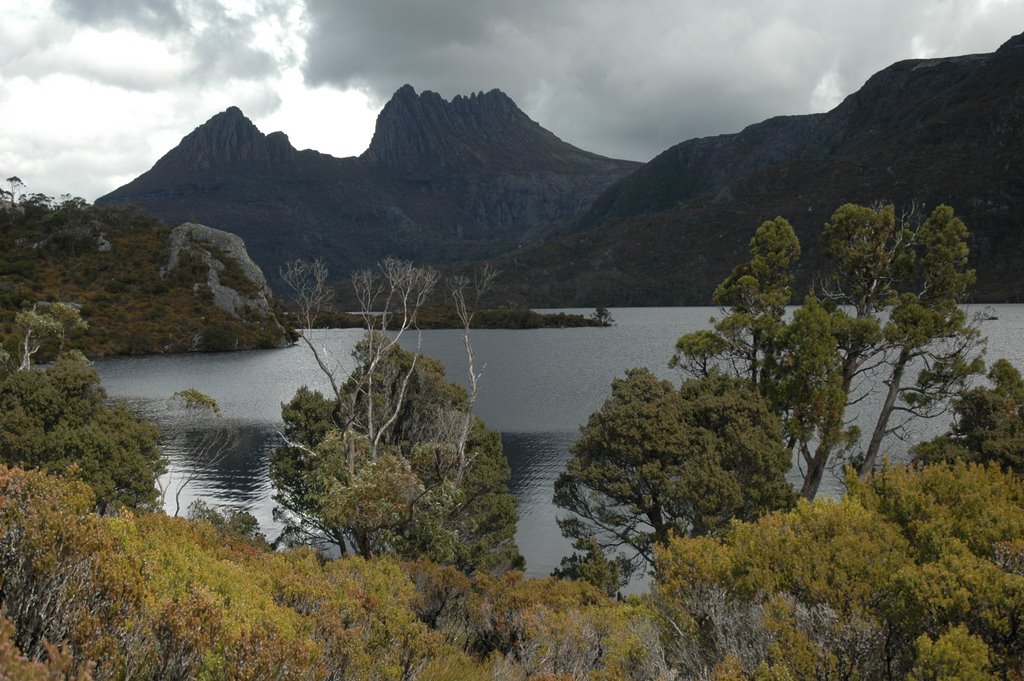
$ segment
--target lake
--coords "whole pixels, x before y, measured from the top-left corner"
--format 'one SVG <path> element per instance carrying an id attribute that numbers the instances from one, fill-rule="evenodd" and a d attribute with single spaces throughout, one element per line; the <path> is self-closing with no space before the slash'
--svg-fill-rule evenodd
<path id="1" fill-rule="evenodd" d="M 609 396 L 611 379 L 622 376 L 626 368 L 646 366 L 659 376 L 679 382 L 679 374 L 666 366 L 678 335 L 705 327 L 718 308 L 627 308 L 610 310 L 617 325 L 605 328 L 518 330 L 475 330 L 472 335 L 478 369 L 483 369 L 476 411 L 492 429 L 500 430 L 512 473 L 510 487 L 519 500 L 520 520 L 516 537 L 531 576 L 546 576 L 571 549 L 554 522 L 559 510 L 551 504 L 553 484 L 569 456 L 568 451 L 589 415 Z M 110 396 L 126 399 L 133 407 L 158 422 L 164 430 L 172 480 L 195 476 L 182 493 L 182 512 L 194 498 L 254 514 L 269 539 L 280 531 L 272 516 L 272 491 L 268 478 L 268 453 L 279 444 L 280 406 L 302 385 L 325 388 L 326 382 L 304 345 L 281 349 L 235 353 L 174 355 L 100 360 L 94 363 Z M 177 414 L 168 401 L 174 392 L 192 387 L 214 397 L 222 407 L 224 421 L 240 432 L 239 442 L 217 466 L 207 469 L 189 460 L 179 443 L 187 435 L 175 430 Z M 995 319 L 983 322 L 981 331 L 989 337 L 987 358 L 1007 357 L 1019 368 L 1024 367 L 1024 305 L 985 306 Z M 420 351 L 445 363 L 449 380 L 465 384 L 466 366 L 461 332 L 452 330 L 423 331 Z M 325 348 L 341 373 L 352 367 L 349 352 L 362 333 L 358 330 L 314 330 L 315 345 Z M 944 430 L 948 421 L 936 419 L 909 433 L 912 440 L 924 439 Z M 834 475 L 823 481 L 822 494 L 840 494 L 843 488 Z M 897 461 L 909 446 L 904 442 L 888 442 L 888 451 Z M 591 314 L 591 309 L 566 311 Z M 403 344 L 416 346 L 413 337 Z"/>

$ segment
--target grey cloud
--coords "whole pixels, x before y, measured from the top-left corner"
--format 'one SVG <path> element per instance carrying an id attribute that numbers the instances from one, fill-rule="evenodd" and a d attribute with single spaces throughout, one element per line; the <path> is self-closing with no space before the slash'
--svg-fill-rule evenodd
<path id="1" fill-rule="evenodd" d="M 200 0 L 186 4 L 177 0 L 56 0 L 55 8 L 62 17 L 75 23 L 101 29 L 124 27 L 168 39 L 175 47 L 191 56 L 195 66 L 182 77 L 192 84 L 215 83 L 230 79 L 254 80 L 273 75 L 281 66 L 272 55 L 251 45 L 254 37 L 254 22 L 269 16 L 284 17 L 293 0 L 265 0 L 257 6 L 256 15 L 231 15 L 218 0 Z M 104 72 L 83 72 L 72 64 L 63 66 L 64 71 L 97 79 L 106 83 L 135 90 L 154 90 L 167 87 L 167 83 L 132 74 L 131 55 L 126 55 L 125 64 Z"/>
<path id="2" fill-rule="evenodd" d="M 183 29 L 187 23 L 178 9 L 175 0 L 54 0 L 53 7 L 63 17 L 83 24 L 106 27 L 127 25 L 136 28 L 141 28 L 160 34 Z"/>
<path id="3" fill-rule="evenodd" d="M 251 38 L 252 30 L 250 26 L 236 20 L 221 18 L 217 24 L 194 36 L 191 51 L 196 60 L 196 66 L 191 74 L 193 80 L 203 82 L 214 82 L 228 78 L 257 79 L 271 74 L 277 70 L 277 64 L 271 55 L 247 44 Z"/>
<path id="4" fill-rule="evenodd" d="M 420 2 L 341 0 L 306 0 L 310 25 L 304 74 L 310 83 L 360 88 L 382 101 L 405 82 L 446 96 L 499 87 L 544 126 L 570 142 L 600 153 L 643 160 L 688 137 L 733 132 L 772 115 L 809 113 L 815 88 L 826 76 L 849 95 L 873 73 L 924 48 L 941 55 L 993 50 L 1024 22 L 1024 8 L 1018 3 L 980 7 L 970 0 L 953 0 L 939 4 L 926 0 L 864 0 L 858 3 L 818 0 L 792 0 L 786 3 L 741 2 L 737 0 L 649 0 L 643 3 L 595 0 L 501 2 L 496 0 Z"/>

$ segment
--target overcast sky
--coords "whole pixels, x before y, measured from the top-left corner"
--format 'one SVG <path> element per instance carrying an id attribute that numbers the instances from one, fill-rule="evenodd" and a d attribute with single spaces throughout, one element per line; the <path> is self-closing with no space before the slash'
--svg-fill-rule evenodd
<path id="1" fill-rule="evenodd" d="M 0 178 L 19 175 L 30 192 L 79 195 L 90 201 L 141 174 L 197 125 L 235 104 L 265 133 L 283 129 L 294 145 L 340 156 L 359 155 L 369 143 L 377 111 L 403 83 L 450 97 L 499 87 L 536 121 L 569 143 L 606 155 L 645 161 L 669 146 L 690 137 L 732 132 L 772 115 L 827 111 L 856 89 L 873 73 L 897 60 L 991 51 L 1024 27 L 1024 0 L 515 0 L 0 0 Z"/>

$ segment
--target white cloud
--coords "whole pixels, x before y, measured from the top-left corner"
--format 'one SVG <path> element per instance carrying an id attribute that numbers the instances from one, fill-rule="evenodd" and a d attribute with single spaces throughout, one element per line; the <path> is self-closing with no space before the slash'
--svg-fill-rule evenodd
<path id="1" fill-rule="evenodd" d="M 339 157 L 360 155 L 369 144 L 378 111 L 378 105 L 364 93 L 357 90 L 342 91 L 327 87 L 311 88 L 305 85 L 299 69 L 290 69 L 275 83 L 282 102 L 275 110 L 264 115 L 257 115 L 242 107 L 244 111 L 264 133 L 280 130 L 288 134 L 291 144 L 298 149 L 312 149 Z"/>
<path id="2" fill-rule="evenodd" d="M 125 89 L 150 90 L 171 87 L 189 70 L 189 59 L 158 38 L 123 29 L 108 31 L 85 28 L 75 32 L 65 41 L 27 52 L 21 57 L 7 62 L 6 73 L 42 79 L 58 74 L 76 75 L 96 83 L 114 85 Z"/>
<path id="3" fill-rule="evenodd" d="M 809 112 L 827 112 L 839 104 L 848 93 L 844 92 L 839 74 L 833 69 L 822 75 L 811 94 L 809 105 Z"/>

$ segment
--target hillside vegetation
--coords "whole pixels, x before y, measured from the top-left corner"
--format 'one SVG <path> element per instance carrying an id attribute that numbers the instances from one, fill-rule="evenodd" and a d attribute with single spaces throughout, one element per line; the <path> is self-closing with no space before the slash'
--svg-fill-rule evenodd
<path id="1" fill-rule="evenodd" d="M 216 305 L 210 283 L 210 267 L 216 268 L 220 285 L 237 291 L 242 299 L 256 298 L 262 293 L 237 260 L 210 243 L 192 242 L 181 249 L 174 267 L 170 267 L 172 228 L 129 208 L 91 206 L 80 199 L 66 198 L 58 202 L 39 194 L 23 198 L 12 211 L 0 211 L 0 336 L 12 356 L 17 313 L 34 308 L 45 309 L 52 303 L 66 303 L 76 308 L 88 327 L 71 331 L 70 342 L 90 356 L 279 347 L 286 341 L 286 334 L 273 314 L 266 315 L 253 308 L 230 311 Z M 54 347 L 46 346 L 39 357 L 53 356 Z"/>

